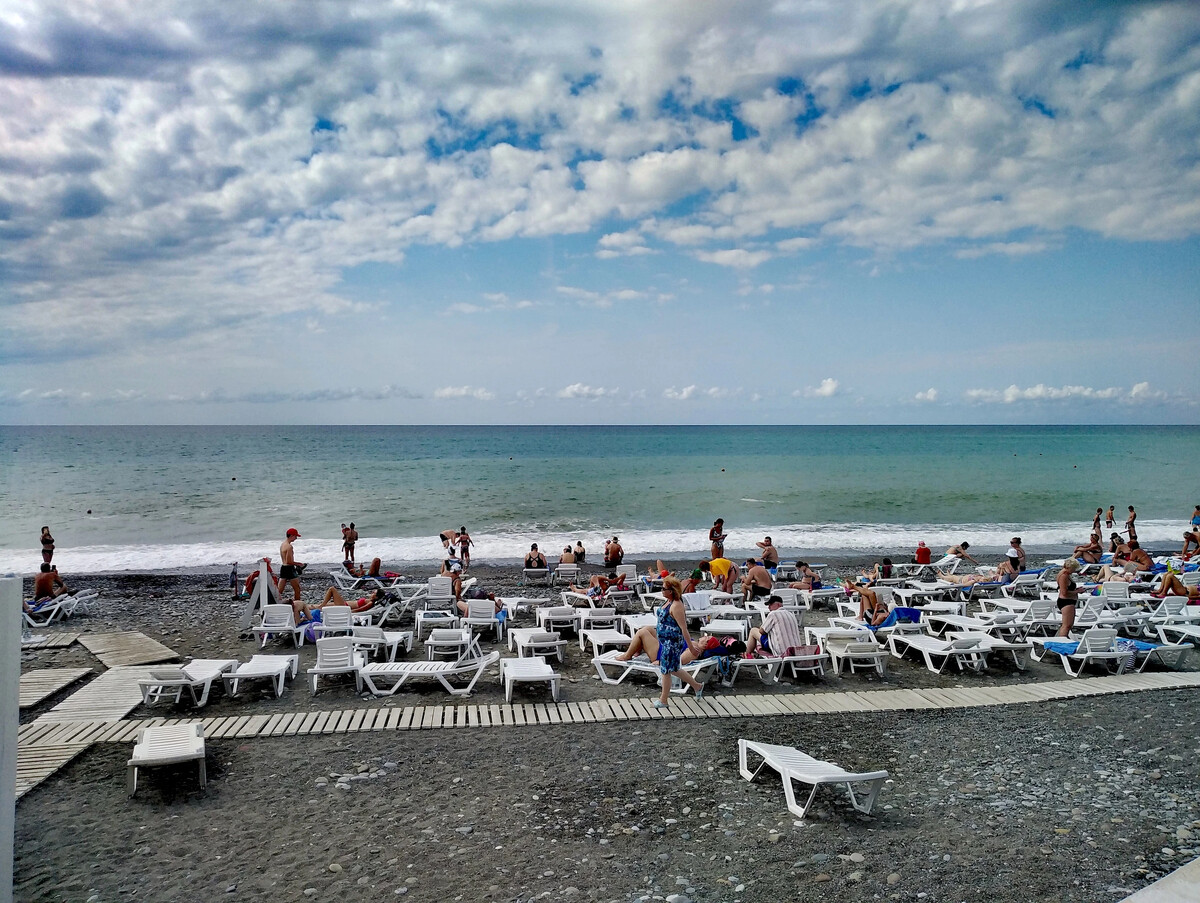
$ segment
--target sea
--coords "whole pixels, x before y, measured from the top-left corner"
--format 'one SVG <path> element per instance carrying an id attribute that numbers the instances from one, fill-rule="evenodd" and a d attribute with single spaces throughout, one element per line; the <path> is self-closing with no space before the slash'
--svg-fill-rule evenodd
<path id="1" fill-rule="evenodd" d="M 718 516 L 726 520 L 726 554 L 746 557 L 769 534 L 785 559 L 884 555 L 907 560 L 919 540 L 939 550 L 966 539 L 979 553 L 998 553 L 1018 534 L 1032 558 L 1059 556 L 1086 539 L 1096 507 L 1116 506 L 1118 531 L 1135 504 L 1138 536 L 1149 550 L 1179 551 L 1182 531 L 1200 497 L 1200 426 L 109 426 L 65 427 L 2 426 L 0 435 L 0 573 L 32 573 L 40 563 L 39 527 L 49 525 L 58 545 L 54 560 L 63 573 L 227 569 L 238 561 L 244 574 L 263 555 L 275 557 L 287 528 L 300 530 L 296 557 L 316 564 L 340 561 L 341 523 L 356 523 L 359 560 L 380 556 L 388 569 L 442 558 L 438 532 L 465 526 L 474 540 L 474 560 L 503 565 L 517 561 L 534 541 L 552 556 L 579 539 L 598 562 L 605 539 L 618 536 L 630 559 L 698 557 L 706 553 L 708 529 Z"/>

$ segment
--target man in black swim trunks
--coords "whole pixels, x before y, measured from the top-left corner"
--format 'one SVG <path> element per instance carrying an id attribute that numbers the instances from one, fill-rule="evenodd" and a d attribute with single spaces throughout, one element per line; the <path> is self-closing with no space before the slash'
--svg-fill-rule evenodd
<path id="1" fill-rule="evenodd" d="M 286 533 L 286 537 L 280 548 L 281 566 L 277 587 L 282 601 L 285 584 L 290 585 L 293 590 L 292 606 L 298 623 L 301 619 L 302 615 L 300 579 L 301 573 L 306 566 L 304 562 L 295 562 L 292 542 L 302 536 L 295 528 L 289 528 Z"/>
<path id="2" fill-rule="evenodd" d="M 767 569 L 753 559 L 747 559 L 745 563 L 748 571 L 742 579 L 743 601 L 770 596 L 773 584 L 773 580 Z"/>

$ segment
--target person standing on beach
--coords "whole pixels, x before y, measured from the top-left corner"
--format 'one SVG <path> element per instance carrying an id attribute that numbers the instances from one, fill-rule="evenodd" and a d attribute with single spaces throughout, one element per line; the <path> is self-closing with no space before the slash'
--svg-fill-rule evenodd
<path id="1" fill-rule="evenodd" d="M 574 550 L 575 562 L 578 564 L 584 564 L 586 559 L 586 551 L 581 541 L 577 540 Z"/>
<path id="2" fill-rule="evenodd" d="M 702 571 L 710 574 L 715 586 L 723 592 L 732 594 L 734 579 L 737 569 L 733 562 L 726 558 L 721 557 L 700 562 L 698 568 Z"/>
<path id="3" fill-rule="evenodd" d="M 614 536 L 611 541 L 605 543 L 605 556 L 603 566 L 607 568 L 615 567 L 622 564 L 624 552 L 623 548 L 620 544 L 617 536 Z"/>
<path id="4" fill-rule="evenodd" d="M 292 606 L 298 623 L 302 616 L 300 574 L 307 565 L 302 562 L 296 562 L 294 556 L 293 541 L 302 537 L 296 528 L 289 528 L 286 532 L 286 537 L 280 547 L 281 567 L 277 587 L 282 601 L 285 585 L 290 585 L 293 591 Z"/>
<path id="5" fill-rule="evenodd" d="M 52 560 L 55 549 L 55 542 L 48 526 L 41 527 L 41 534 L 40 538 L 43 563 L 49 564 Z"/>
<path id="6" fill-rule="evenodd" d="M 690 675 L 681 669 L 681 657 L 685 650 L 689 650 L 698 658 L 702 651 L 692 639 L 687 626 L 686 609 L 683 603 L 680 583 L 677 578 L 667 576 L 664 580 L 662 593 L 667 602 L 656 612 L 656 632 L 659 645 L 658 661 L 661 678 L 661 695 L 654 703 L 654 708 L 667 708 L 672 677 L 677 677 L 693 689 L 697 698 L 703 697 L 703 687 Z"/>
<path id="7" fill-rule="evenodd" d="M 465 526 L 460 526 L 457 540 L 457 544 L 459 548 L 459 556 L 464 570 L 469 567 L 470 559 L 470 546 L 473 545 L 473 541 L 469 535 Z"/>
<path id="8" fill-rule="evenodd" d="M 1074 624 L 1078 597 L 1078 592 L 1073 581 L 1073 575 L 1080 565 L 1077 559 L 1071 558 L 1065 561 L 1062 569 L 1056 578 L 1058 593 L 1056 604 L 1062 618 L 1062 622 L 1056 637 L 1068 637 Z"/>
<path id="9" fill-rule="evenodd" d="M 1193 531 L 1200 530 L 1200 505 L 1196 505 L 1192 516 L 1190 522 Z"/>
<path id="10" fill-rule="evenodd" d="M 723 518 L 717 518 L 709 532 L 710 550 L 710 557 L 713 559 L 719 559 L 724 557 L 724 542 L 727 536 L 724 530 L 724 523 Z"/>
<path id="11" fill-rule="evenodd" d="M 348 539 L 346 546 L 347 557 L 353 562 L 355 559 L 355 547 L 358 537 L 356 526 L 354 522 L 350 522 L 348 529 Z"/>
<path id="12" fill-rule="evenodd" d="M 1115 517 L 1115 506 L 1110 505 L 1105 516 L 1105 525 L 1107 529 L 1111 530 L 1114 525 Z"/>
<path id="13" fill-rule="evenodd" d="M 1103 514 L 1103 508 L 1097 508 L 1094 516 L 1092 528 L 1093 532 L 1099 533 L 1101 529 L 1100 525 Z"/>
<path id="14" fill-rule="evenodd" d="M 770 536 L 766 536 L 763 541 L 755 543 L 762 551 L 761 555 L 763 566 L 769 570 L 772 570 L 778 567 L 779 559 L 779 553 L 773 544 Z"/>
<path id="15" fill-rule="evenodd" d="M 1137 539 L 1137 535 L 1135 527 L 1136 513 L 1133 505 L 1129 505 L 1128 510 L 1129 514 L 1125 523 L 1126 529 L 1125 531 L 1129 540 L 1133 541 Z"/>

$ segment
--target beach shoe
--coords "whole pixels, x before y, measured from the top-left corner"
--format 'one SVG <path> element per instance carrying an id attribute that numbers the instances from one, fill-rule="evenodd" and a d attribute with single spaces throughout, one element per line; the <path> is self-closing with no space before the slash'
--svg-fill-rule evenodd
<path id="1" fill-rule="evenodd" d="M 668 707 L 668 704 L 664 703 L 658 699 L 654 699 L 653 702 L 653 707 L 656 709 L 664 709 Z"/>
<path id="2" fill-rule="evenodd" d="M 704 688 L 702 687 L 694 692 L 694 698 L 699 699 L 704 698 Z"/>

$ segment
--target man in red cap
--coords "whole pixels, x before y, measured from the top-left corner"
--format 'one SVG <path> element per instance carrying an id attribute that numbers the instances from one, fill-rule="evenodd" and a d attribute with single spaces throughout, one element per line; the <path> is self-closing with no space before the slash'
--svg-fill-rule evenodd
<path id="1" fill-rule="evenodd" d="M 923 541 L 919 542 L 914 557 L 915 564 L 927 564 L 931 563 L 931 551 Z"/>
<path id="2" fill-rule="evenodd" d="M 277 587 L 282 600 L 286 583 L 293 588 L 293 597 L 292 606 L 298 623 L 301 618 L 301 591 L 299 577 L 306 564 L 302 562 L 295 562 L 292 542 L 302 536 L 295 528 L 289 528 L 286 532 L 286 537 L 280 548 L 281 566 Z"/>

